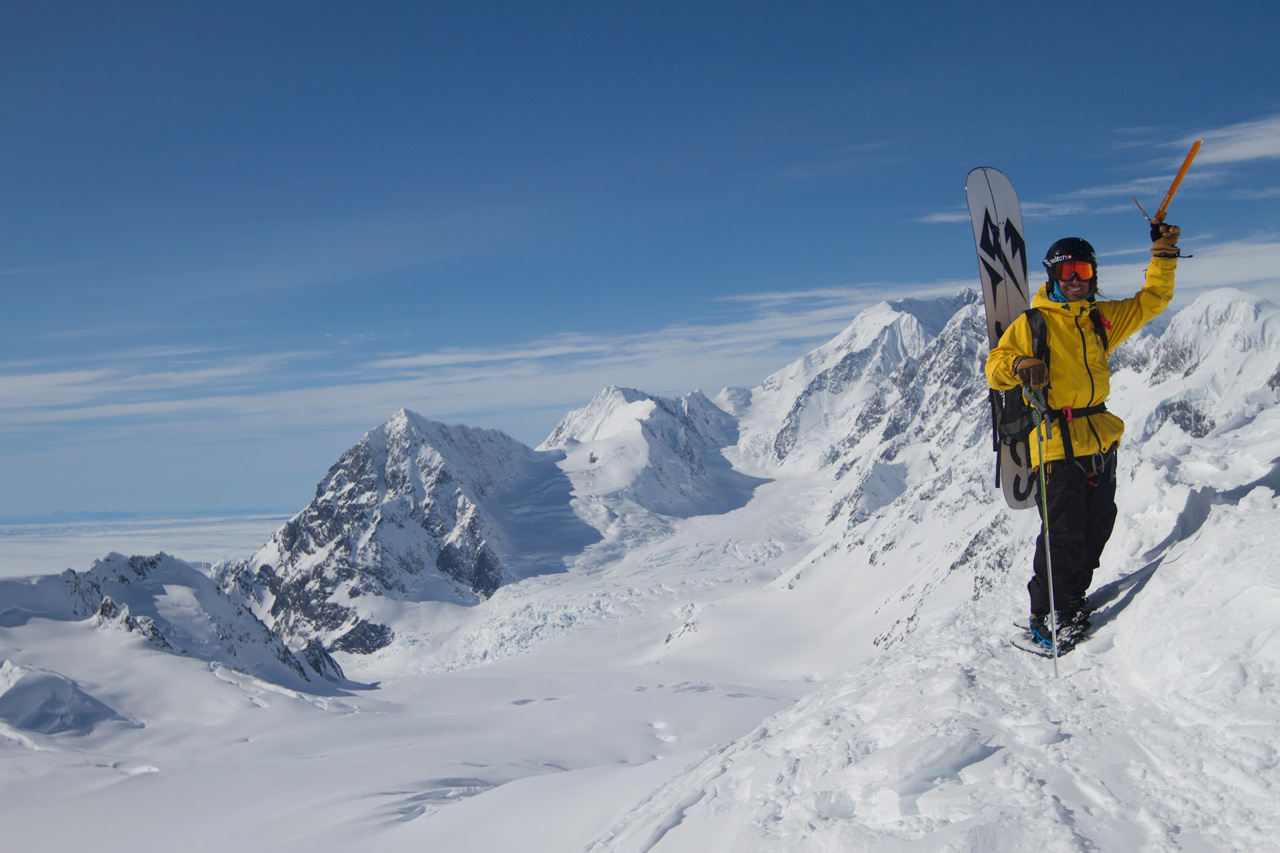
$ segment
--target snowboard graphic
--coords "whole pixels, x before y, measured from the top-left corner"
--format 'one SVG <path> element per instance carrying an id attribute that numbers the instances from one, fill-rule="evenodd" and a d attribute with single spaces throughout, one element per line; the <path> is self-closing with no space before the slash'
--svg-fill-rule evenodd
<path id="1" fill-rule="evenodd" d="M 1025 245 L 1020 206 L 1016 193 L 1007 177 L 995 168 L 981 167 L 969 172 L 966 183 L 966 193 L 979 263 L 990 347 L 996 346 L 1007 326 L 1030 306 Z M 1020 412 L 1025 404 L 1019 388 L 1004 392 L 990 390 L 993 425 L 993 444 L 998 453 L 996 479 L 1009 506 L 1015 510 L 1035 506 L 1036 484 L 1029 464 L 1030 448 L 1027 439 L 1001 441 L 998 420 Z"/>

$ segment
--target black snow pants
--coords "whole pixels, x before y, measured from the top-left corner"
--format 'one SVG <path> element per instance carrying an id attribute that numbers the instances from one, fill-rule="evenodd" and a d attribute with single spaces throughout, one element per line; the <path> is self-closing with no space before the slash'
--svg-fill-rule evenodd
<path id="1" fill-rule="evenodd" d="M 1112 532 L 1117 514 L 1115 501 L 1117 448 L 1113 446 L 1106 454 L 1050 462 L 1046 474 L 1046 486 L 1049 542 L 1052 564 L 1054 604 L 1059 611 L 1067 610 L 1073 602 L 1085 597 L 1105 546 Z M 1028 586 L 1032 616 L 1047 616 L 1051 608 L 1045 550 L 1045 530 L 1042 522 L 1034 560 L 1034 575 Z"/>

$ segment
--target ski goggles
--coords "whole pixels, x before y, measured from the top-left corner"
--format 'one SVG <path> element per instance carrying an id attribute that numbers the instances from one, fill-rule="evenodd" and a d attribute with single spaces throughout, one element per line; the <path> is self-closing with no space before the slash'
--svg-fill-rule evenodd
<path id="1" fill-rule="evenodd" d="M 1092 279 L 1095 274 L 1095 267 L 1091 262 L 1069 260 L 1056 263 L 1051 268 L 1051 274 L 1054 279 L 1061 282 L 1065 282 L 1075 278 L 1085 281 Z"/>

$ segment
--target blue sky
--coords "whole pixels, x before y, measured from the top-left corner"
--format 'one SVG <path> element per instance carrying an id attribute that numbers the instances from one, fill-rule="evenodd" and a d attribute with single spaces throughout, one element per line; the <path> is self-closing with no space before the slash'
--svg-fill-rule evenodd
<path id="1" fill-rule="evenodd" d="M 0 435 L 0 518 L 83 511 L 190 512 L 235 508 L 300 509 L 341 452 L 402 406 L 440 420 L 498 428 L 536 446 L 561 416 L 610 383 L 666 394 L 751 384 L 840 331 L 860 308 L 885 298 L 951 293 L 976 283 L 976 262 L 964 205 L 964 175 L 978 164 L 1003 168 L 1022 195 L 1032 257 L 1061 235 L 1087 236 L 1103 254 L 1102 288 L 1123 295 L 1139 283 L 1146 228 L 1129 196 L 1155 207 L 1192 140 L 1208 140 L 1169 214 L 1198 258 L 1182 264 L 1179 303 L 1204 286 L 1230 284 L 1280 299 L 1280 66 L 1273 47 L 1280 11 L 1273 3 L 1088 3 L 1038 10 L 1040 4 L 678 3 L 38 3 L 0 4 Z"/>

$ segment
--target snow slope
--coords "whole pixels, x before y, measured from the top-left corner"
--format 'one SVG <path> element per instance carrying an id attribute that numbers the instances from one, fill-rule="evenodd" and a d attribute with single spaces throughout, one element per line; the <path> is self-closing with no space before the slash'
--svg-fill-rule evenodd
<path id="1" fill-rule="evenodd" d="M 1061 679 L 1053 680 L 1048 662 L 1008 648 L 1009 617 L 1026 606 L 1017 579 L 975 602 L 954 608 L 892 649 L 777 714 L 745 737 L 717 746 L 692 767 L 650 796 L 588 849 L 619 851 L 644 850 L 1277 850 L 1280 712 L 1280 562 L 1275 559 L 1274 523 L 1280 512 L 1274 467 L 1263 483 L 1247 482 L 1209 510 L 1195 529 L 1182 529 L 1130 571 L 1110 569 L 1092 597 L 1101 605 L 1091 639 L 1061 660 Z M 1249 444 L 1250 466 L 1280 456 L 1280 419 L 1273 408 Z M 1187 463 L 1208 465 L 1239 445 L 1239 434 L 1198 447 Z M 1151 508 L 1128 513 L 1129 548 Z"/>
<path id="2" fill-rule="evenodd" d="M 163 654 L 141 631 L 103 630 L 94 616 L 65 617 L 50 578 L 0 588 L 0 832 L 8 849 L 134 849 L 139 835 L 187 849 L 378 850 L 1276 850 L 1280 725 L 1280 561 L 1276 561 L 1280 479 L 1280 308 L 1241 293 L 1216 291 L 1177 314 L 1160 337 L 1131 339 L 1115 357 L 1112 408 L 1129 423 L 1120 474 L 1121 517 L 1095 582 L 1096 632 L 1052 674 L 1052 664 L 1009 647 L 1012 620 L 1024 614 L 1035 514 L 1008 512 L 995 490 L 981 371 L 986 339 L 975 297 L 877 306 L 831 343 L 752 388 L 669 400 L 614 387 L 566 418 L 538 451 L 401 412 L 347 459 L 320 484 L 332 529 L 292 565 L 307 565 L 320 603 L 342 587 L 345 567 L 366 573 L 359 610 L 395 635 L 381 646 L 332 651 L 350 681 L 263 679 L 224 654 Z M 442 588 L 433 551 L 405 575 L 385 572 L 412 550 L 362 548 L 397 507 L 401 525 L 427 512 L 426 471 L 452 476 L 449 506 L 466 506 L 506 573 L 486 594 L 427 595 L 413 591 Z M 148 598 L 200 625 L 199 598 L 162 586 Z M 224 590 L 213 598 L 269 614 L 273 601 Z M 254 568 L 289 564 L 277 533 Z M 127 815 L 128 837 L 100 832 Z M 538 529 L 572 533 L 558 549 Z M 354 562 L 329 562 L 339 542 Z"/>
<path id="3" fill-rule="evenodd" d="M 1008 561 L 979 534 L 950 567 L 936 541 L 933 572 L 909 573 L 901 597 L 915 596 L 922 581 L 939 613 L 926 628 L 768 720 L 746 737 L 724 744 L 647 799 L 593 844 L 594 850 L 1015 850 L 1277 850 L 1280 710 L 1280 571 L 1274 529 L 1280 504 L 1280 411 L 1276 410 L 1277 308 L 1233 292 L 1207 295 L 1176 318 L 1159 342 L 1139 342 L 1118 375 L 1113 400 L 1126 402 L 1144 434 L 1137 458 L 1127 455 L 1121 474 L 1122 518 L 1091 597 L 1100 607 L 1090 640 L 1062 661 L 1062 679 L 1050 680 L 1046 662 L 1007 648 L 1010 616 L 1023 613 L 1031 528 L 1022 523 L 1021 545 Z M 911 486 L 886 509 L 849 528 L 864 565 L 833 567 L 818 559 L 787 584 L 788 595 L 810 583 L 817 589 L 798 611 L 840 591 L 827 575 L 866 569 L 868 544 L 896 563 L 913 538 Z M 952 503 L 928 484 L 930 526 L 948 527 Z M 957 567 L 976 584 L 968 598 L 942 592 Z M 1003 579 L 989 572 L 1003 564 L 1016 569 Z M 965 464 L 948 468 L 952 483 Z"/>

